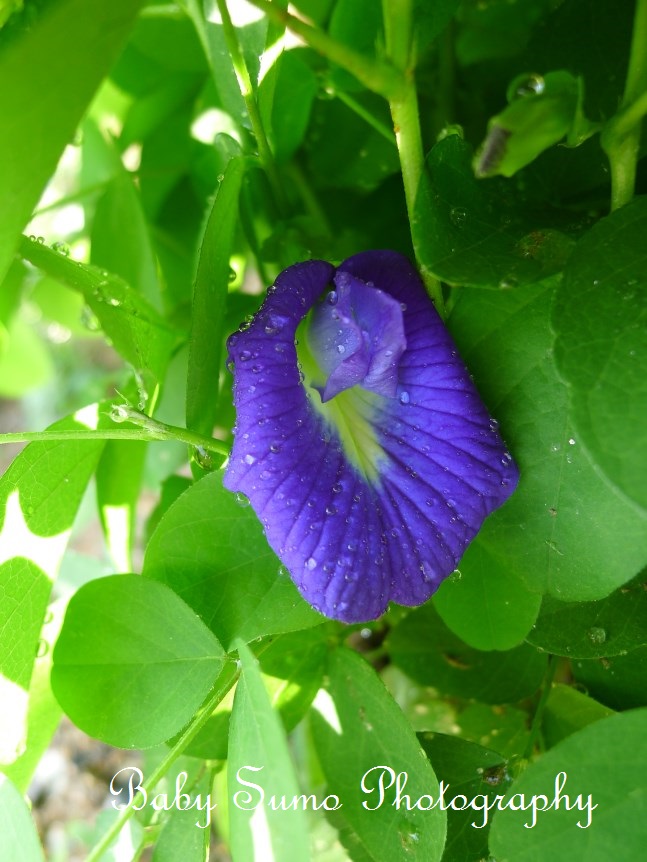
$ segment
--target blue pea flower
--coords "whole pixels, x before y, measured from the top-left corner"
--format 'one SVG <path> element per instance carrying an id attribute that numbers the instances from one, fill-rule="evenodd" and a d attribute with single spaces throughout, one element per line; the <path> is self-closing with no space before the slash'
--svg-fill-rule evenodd
<path id="1" fill-rule="evenodd" d="M 393 251 L 370 251 L 353 256 L 337 267 L 316 259 L 289 267 L 278 278 L 249 326 L 230 337 L 228 345 L 237 416 L 234 443 L 224 478 L 226 488 L 246 495 L 264 526 L 268 542 L 289 571 L 299 591 L 314 608 L 329 617 L 346 622 L 370 621 L 383 613 L 389 601 L 413 607 L 426 601 L 456 566 L 488 514 L 505 502 L 516 486 L 519 474 L 451 339 L 410 262 Z"/>

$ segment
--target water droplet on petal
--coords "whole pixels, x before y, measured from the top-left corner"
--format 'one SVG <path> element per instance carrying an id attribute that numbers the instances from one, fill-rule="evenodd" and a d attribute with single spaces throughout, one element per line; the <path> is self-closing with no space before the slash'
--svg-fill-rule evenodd
<path id="1" fill-rule="evenodd" d="M 251 466 L 252 465 L 256 462 L 256 458 L 252 455 L 248 453 L 244 457 L 244 461 L 247 465 Z"/>
<path id="2" fill-rule="evenodd" d="M 312 557 L 311 557 L 306 560 L 305 565 L 306 568 L 311 571 L 315 569 L 317 565 L 317 561 Z"/>
<path id="3" fill-rule="evenodd" d="M 399 399 L 401 404 L 408 404 L 410 401 L 410 396 L 408 392 L 403 390 L 400 394 Z"/>

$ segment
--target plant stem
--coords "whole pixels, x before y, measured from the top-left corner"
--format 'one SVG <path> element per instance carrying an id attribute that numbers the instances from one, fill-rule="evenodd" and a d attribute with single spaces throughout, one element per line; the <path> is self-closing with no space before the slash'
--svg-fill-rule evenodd
<path id="1" fill-rule="evenodd" d="M 233 67 L 248 114 L 256 141 L 261 162 L 271 184 L 279 210 L 285 215 L 289 210 L 283 186 L 265 132 L 248 68 L 238 40 L 236 30 L 232 22 L 227 5 L 226 0 L 216 0 L 221 17 L 224 37 L 231 57 Z"/>
<path id="2" fill-rule="evenodd" d="M 396 145 L 394 134 L 392 129 L 386 126 L 356 100 L 348 94 L 342 91 L 332 89 L 331 94 L 342 102 L 361 118 L 390 143 Z"/>
<path id="3" fill-rule="evenodd" d="M 369 89 L 387 98 L 399 94 L 404 84 L 403 74 L 390 63 L 376 59 L 372 59 L 333 39 L 325 32 L 304 22 L 268 0 L 247 0 L 251 4 L 265 13 L 269 19 L 285 26 L 301 38 L 314 49 L 331 61 L 343 67 L 352 74 Z"/>
<path id="4" fill-rule="evenodd" d="M 633 198 L 641 132 L 641 120 L 645 112 L 644 98 L 647 91 L 647 0 L 636 0 L 636 6 L 630 55 L 624 94 L 620 111 L 608 123 L 602 134 L 601 141 L 610 161 L 612 190 L 611 209 L 615 210 L 629 202 Z"/>
<path id="5" fill-rule="evenodd" d="M 231 661 L 223 670 L 216 685 L 215 691 L 199 714 L 187 728 L 172 748 L 142 786 L 143 794 L 139 791 L 135 797 L 128 806 L 122 809 L 118 817 L 96 845 L 92 849 L 87 857 L 85 862 L 97 862 L 115 839 L 125 824 L 135 812 L 134 803 L 140 800 L 140 795 L 145 803 L 152 790 L 206 723 L 215 708 L 225 696 L 238 677 L 239 671 L 236 664 Z"/>
<path id="6" fill-rule="evenodd" d="M 405 196 L 414 252 L 424 284 L 440 315 L 444 316 L 444 306 L 441 285 L 425 265 L 423 251 L 418 233 L 415 229 L 416 219 L 416 202 L 420 186 L 424 178 L 424 154 L 420 126 L 417 93 L 411 55 L 412 51 L 411 0 L 383 0 L 387 52 L 389 57 L 404 70 L 404 86 L 399 93 L 388 98 L 393 121 L 403 180 Z"/>
<path id="7" fill-rule="evenodd" d="M 120 421 L 128 421 L 140 426 L 139 428 L 117 429 L 109 428 L 96 430 L 92 429 L 48 430 L 32 432 L 20 432 L 0 434 L 0 444 L 42 441 L 97 440 L 125 440 L 148 441 L 174 440 L 196 448 L 200 448 L 226 456 L 228 455 L 228 446 L 221 441 L 205 437 L 189 430 L 157 421 L 126 406 L 118 405 L 115 409 L 123 412 Z"/>
<path id="8" fill-rule="evenodd" d="M 546 705 L 552 689 L 552 684 L 558 664 L 558 660 L 556 656 L 551 654 L 549 657 L 547 670 L 544 679 L 541 695 L 534 714 L 526 747 L 523 758 L 528 761 L 532 755 L 536 741 L 539 735 Z"/>

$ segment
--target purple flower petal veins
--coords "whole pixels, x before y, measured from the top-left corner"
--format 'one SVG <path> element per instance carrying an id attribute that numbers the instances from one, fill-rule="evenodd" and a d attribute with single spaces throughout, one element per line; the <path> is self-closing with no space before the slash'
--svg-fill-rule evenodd
<path id="1" fill-rule="evenodd" d="M 353 256 L 336 268 L 324 261 L 307 261 L 283 271 L 248 328 L 231 336 L 228 345 L 234 376 L 234 398 L 237 416 L 234 443 L 223 481 L 228 489 L 246 494 L 264 526 L 268 542 L 288 569 L 304 599 L 325 615 L 349 623 L 378 618 L 390 601 L 409 606 L 423 604 L 453 570 L 488 515 L 505 502 L 517 485 L 518 472 L 450 337 L 409 260 L 392 251 L 370 251 Z"/>

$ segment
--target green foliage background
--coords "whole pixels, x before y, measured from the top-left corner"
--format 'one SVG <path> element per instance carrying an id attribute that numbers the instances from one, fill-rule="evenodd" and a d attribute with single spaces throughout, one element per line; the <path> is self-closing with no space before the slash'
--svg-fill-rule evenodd
<path id="1" fill-rule="evenodd" d="M 45 858 L 24 797 L 63 712 L 86 734 L 125 750 L 143 749 L 148 796 L 172 790 L 183 769 L 192 795 L 211 793 L 216 803 L 211 830 L 197 830 L 195 812 L 130 810 L 88 823 L 82 841 L 68 825 L 66 853 L 80 840 L 91 861 L 117 858 L 111 844 L 127 829 L 137 859 L 152 846 L 153 860 L 205 860 L 211 842 L 234 860 L 395 860 L 637 860 L 645 845 L 647 690 L 647 175 L 642 127 L 647 109 L 647 3 L 606 0 L 297 0 L 293 8 L 278 0 L 182 0 L 164 5 L 133 0 L 3 0 L 0 5 L 0 392 L 6 411 L 20 398 L 23 427 L 0 435 L 1 443 L 28 442 L 0 475 L 0 861 Z M 351 628 L 324 619 L 305 604 L 268 546 L 254 513 L 221 486 L 234 417 L 224 343 L 284 267 L 315 256 L 334 261 L 370 248 L 395 248 L 416 262 L 518 464 L 522 480 L 511 501 L 489 518 L 454 573 L 426 606 Z M 390 802 L 370 812 L 359 781 L 379 763 L 407 773 L 410 798 L 438 794 L 440 780 L 465 797 L 553 793 L 557 773 L 567 773 L 570 797 L 591 794 L 598 807 L 587 830 L 577 827 L 579 811 L 546 811 L 529 830 L 527 811 L 493 811 L 486 829 L 475 829 L 476 811 L 399 809 Z M 256 763 L 266 795 L 337 794 L 344 806 L 335 811 L 246 811 L 231 803 L 243 765 Z M 90 520 L 96 524 L 95 553 L 80 548 L 79 535 Z"/>

